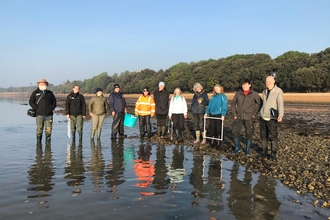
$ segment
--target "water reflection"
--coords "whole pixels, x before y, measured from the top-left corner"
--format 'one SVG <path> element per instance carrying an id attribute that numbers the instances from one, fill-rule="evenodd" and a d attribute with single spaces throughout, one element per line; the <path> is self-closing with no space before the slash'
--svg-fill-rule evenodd
<path id="1" fill-rule="evenodd" d="M 180 192 L 182 191 L 178 191 L 176 188 L 178 184 L 184 181 L 182 177 L 186 175 L 186 172 L 183 164 L 184 160 L 184 146 L 182 146 L 176 145 L 174 149 L 173 150 L 172 163 L 169 165 L 168 170 L 168 174 L 170 177 L 170 181 L 172 184 L 171 188 L 172 192 Z"/>
<path id="2" fill-rule="evenodd" d="M 148 187 L 152 182 L 154 178 L 155 170 L 155 168 L 152 160 L 150 160 L 151 152 L 151 145 L 149 144 L 146 145 L 142 144 L 139 147 L 138 155 L 138 159 L 134 161 L 134 171 L 136 176 L 136 180 L 139 182 L 136 185 L 136 186 L 144 188 Z"/>
<path id="3" fill-rule="evenodd" d="M 255 219 L 278 219 L 279 217 L 279 208 L 281 204 L 278 200 L 276 196 L 275 190 L 276 182 L 274 179 L 271 179 L 264 176 L 260 175 L 258 180 L 253 189 L 254 193 L 254 201 L 253 208 L 255 211 Z"/>
<path id="4" fill-rule="evenodd" d="M 98 140 L 97 142 L 91 141 L 91 155 L 90 160 L 86 168 L 87 171 L 92 173 L 91 174 L 92 178 L 91 176 L 92 183 L 96 189 L 94 192 L 100 192 L 100 188 L 104 187 L 104 183 L 103 181 L 105 173 L 105 162 L 103 156 L 101 142 Z"/>
<path id="5" fill-rule="evenodd" d="M 84 175 L 85 171 L 83 159 L 83 153 L 82 146 L 80 143 L 78 146 L 72 145 L 68 145 L 67 151 L 67 155 L 66 166 L 64 169 L 64 173 L 67 175 L 63 178 L 67 179 L 67 182 L 66 182 L 68 186 L 76 186 L 83 185 L 86 176 Z"/>
<path id="6" fill-rule="evenodd" d="M 153 187 L 157 190 L 167 189 L 170 180 L 168 179 L 167 178 L 167 174 L 166 159 L 165 161 L 166 156 L 166 152 L 165 145 L 161 144 L 160 144 L 158 145 L 157 146 L 156 154 L 155 169 L 155 175 L 153 181 Z"/>
<path id="7" fill-rule="evenodd" d="M 107 180 L 106 185 L 111 188 L 118 188 L 116 187 L 122 184 L 126 181 L 124 178 L 124 151 L 123 140 L 119 138 L 118 142 L 118 144 L 116 140 L 112 140 L 111 142 L 112 162 L 113 163 L 108 164 L 105 179 Z"/>
<path id="8" fill-rule="evenodd" d="M 221 158 L 217 158 L 211 157 L 209 161 L 207 177 L 207 181 L 204 187 L 203 188 L 203 192 L 208 195 L 209 202 L 207 206 L 207 207 L 210 211 L 211 212 L 218 212 L 223 210 L 224 203 L 222 199 L 222 195 L 225 189 L 225 184 L 222 180 L 222 162 Z"/>
<path id="9" fill-rule="evenodd" d="M 204 166 L 204 156 L 200 155 L 195 155 L 193 158 L 193 165 L 191 173 L 189 177 L 189 183 L 193 186 L 194 190 L 192 193 L 194 196 L 194 198 L 203 198 L 202 193 L 203 184 Z"/>
<path id="10" fill-rule="evenodd" d="M 52 158 L 51 145 L 47 144 L 45 147 L 44 153 L 42 147 L 43 146 L 37 146 L 36 149 L 36 153 L 35 162 L 30 168 L 28 171 L 29 179 L 29 185 L 31 185 L 32 186 L 26 189 L 29 191 L 33 191 L 37 192 L 37 194 L 28 196 L 28 198 L 32 198 L 45 197 L 51 196 L 52 195 L 47 192 L 50 192 L 53 188 L 55 184 L 51 182 L 55 173 L 55 170 L 52 163 Z"/>
<path id="11" fill-rule="evenodd" d="M 252 204 L 252 188 L 251 184 L 252 176 L 251 172 L 246 172 L 245 171 L 243 180 L 238 179 L 238 175 L 240 174 L 239 169 L 240 165 L 237 162 L 233 163 L 233 168 L 230 175 L 230 188 L 228 191 L 228 195 L 229 193 L 230 197 L 228 197 L 228 206 L 230 210 L 236 218 L 237 219 L 253 219 Z"/>

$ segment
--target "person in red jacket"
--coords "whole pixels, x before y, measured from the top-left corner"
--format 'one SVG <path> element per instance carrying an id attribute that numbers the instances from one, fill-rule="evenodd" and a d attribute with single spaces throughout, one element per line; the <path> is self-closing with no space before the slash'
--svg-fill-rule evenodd
<path id="1" fill-rule="evenodd" d="M 135 110 L 135 114 L 138 115 L 139 121 L 140 137 L 143 138 L 145 134 L 146 131 L 147 135 L 150 139 L 151 135 L 151 127 L 150 118 L 154 116 L 155 114 L 155 105 L 154 98 L 150 95 L 150 91 L 148 87 L 145 87 L 142 92 L 142 94 L 138 99 L 136 103 Z"/>

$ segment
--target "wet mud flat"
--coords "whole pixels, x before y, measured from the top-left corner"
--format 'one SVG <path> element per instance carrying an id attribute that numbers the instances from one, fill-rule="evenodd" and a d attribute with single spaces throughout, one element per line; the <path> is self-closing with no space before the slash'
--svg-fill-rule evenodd
<path id="1" fill-rule="evenodd" d="M 209 144 L 203 145 L 197 144 L 193 145 L 194 137 L 193 122 L 190 114 L 186 122 L 186 129 L 185 133 L 186 139 L 184 144 L 193 147 L 195 154 L 223 155 L 229 160 L 237 162 L 246 167 L 247 171 L 253 173 L 258 173 L 280 180 L 283 184 L 296 191 L 297 194 L 303 196 L 313 196 L 312 204 L 316 207 L 330 209 L 330 119 L 330 110 L 329 105 L 323 104 L 311 104 L 285 103 L 285 115 L 283 121 L 278 127 L 279 145 L 277 156 L 277 161 L 272 161 L 261 156 L 261 151 L 259 132 L 259 120 L 256 118 L 255 127 L 255 132 L 250 157 L 245 156 L 245 140 L 243 134 L 241 139 L 242 151 L 236 155 L 232 155 L 233 144 L 231 130 L 233 120 L 230 107 L 224 123 L 224 140 L 214 147 L 210 147 Z M 152 142 L 159 142 L 163 144 L 174 144 L 169 135 L 162 139 L 158 139 L 156 134 L 149 140 Z M 133 113 L 134 109 L 135 100 L 131 99 L 127 99 L 128 107 L 128 112 Z M 63 96 L 58 99 L 58 106 L 63 109 L 65 101 Z M 154 122 L 152 125 L 154 132 L 157 127 Z M 298 199 L 291 202 L 300 203 Z M 62 109 L 57 112 L 64 114 Z M 90 97 L 86 97 L 87 104 Z M 244 134 L 244 127 L 241 132 Z M 192 103 L 188 99 L 187 103 Z"/>

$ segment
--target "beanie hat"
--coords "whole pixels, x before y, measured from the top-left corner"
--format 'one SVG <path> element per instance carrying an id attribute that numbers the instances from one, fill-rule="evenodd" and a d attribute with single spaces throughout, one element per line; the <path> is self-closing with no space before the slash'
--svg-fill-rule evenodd
<path id="1" fill-rule="evenodd" d="M 116 88 L 120 88 L 119 84 L 114 84 L 114 90 Z"/>
<path id="2" fill-rule="evenodd" d="M 104 91 L 100 88 L 96 88 L 96 92 L 95 93 L 99 92 L 100 91 Z"/>

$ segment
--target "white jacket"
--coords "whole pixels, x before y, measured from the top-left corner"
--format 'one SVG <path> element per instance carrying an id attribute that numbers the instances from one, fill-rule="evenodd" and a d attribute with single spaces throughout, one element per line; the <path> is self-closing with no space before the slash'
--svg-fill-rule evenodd
<path id="1" fill-rule="evenodd" d="M 182 114 L 187 115 L 187 104 L 185 98 L 182 96 L 177 97 L 173 96 L 170 101 L 169 109 L 169 113 L 168 114 L 170 118 L 172 115 L 173 114 Z"/>

